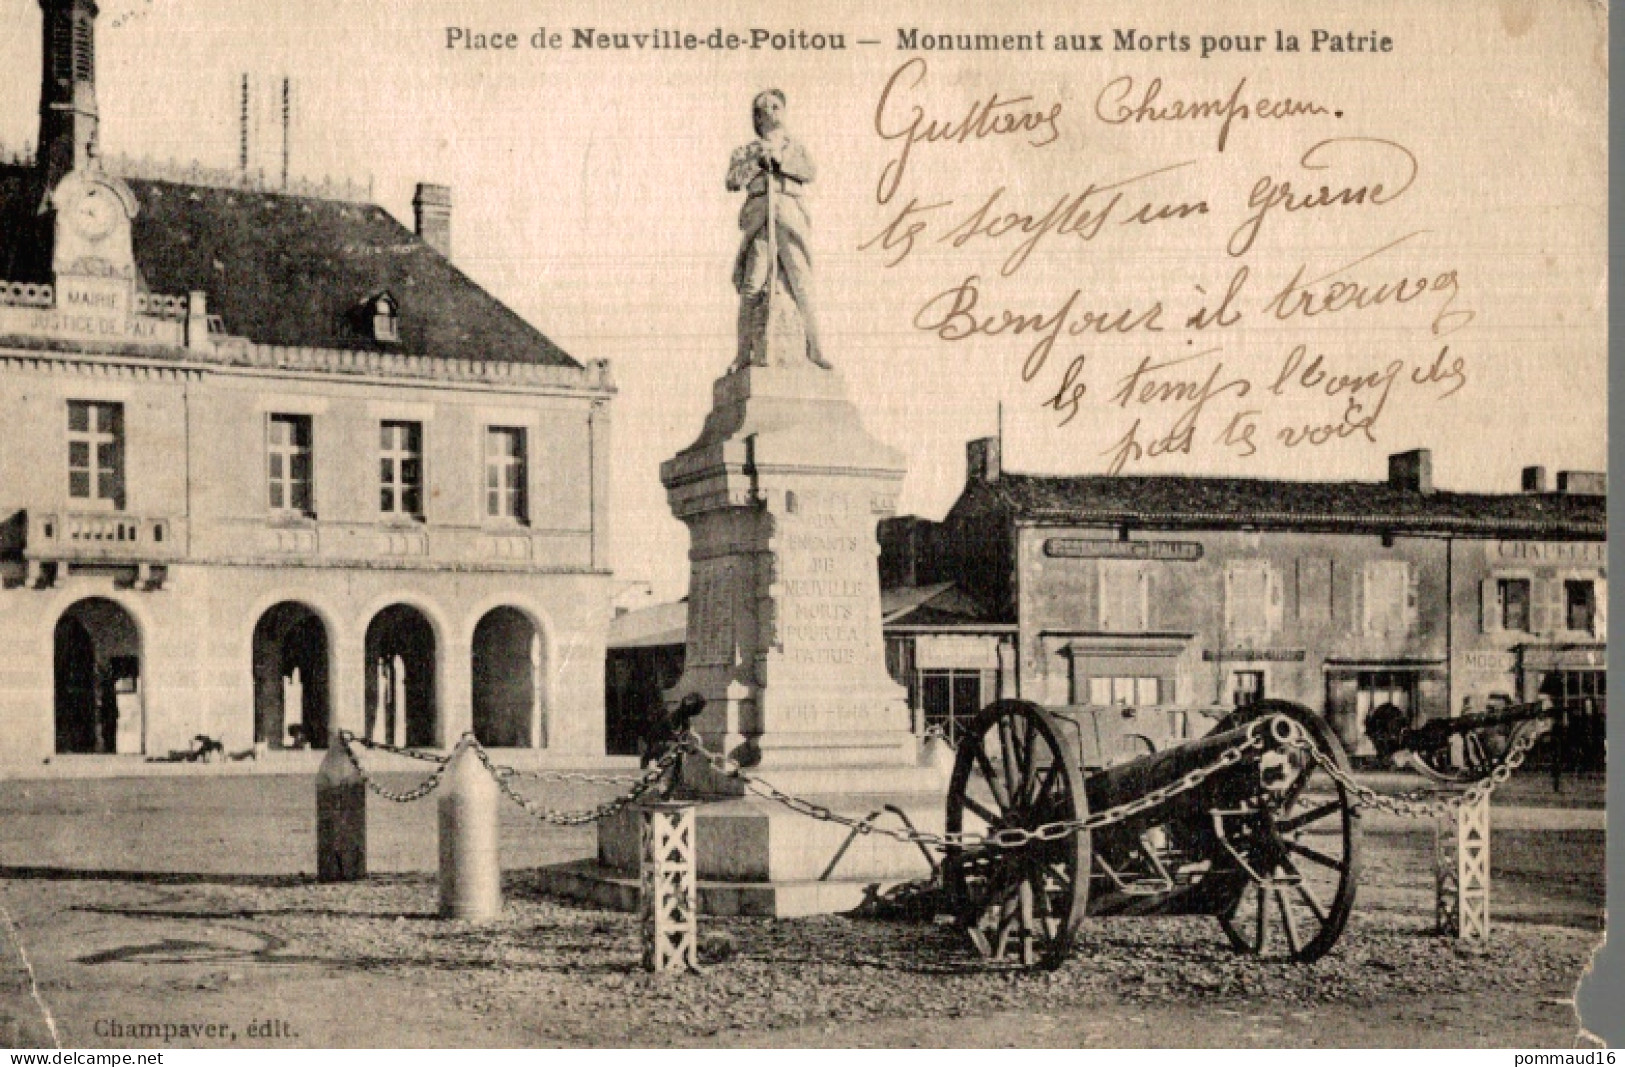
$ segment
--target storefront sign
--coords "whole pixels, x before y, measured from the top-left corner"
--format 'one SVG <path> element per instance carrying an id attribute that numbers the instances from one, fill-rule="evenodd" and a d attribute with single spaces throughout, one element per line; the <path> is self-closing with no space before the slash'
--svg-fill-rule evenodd
<path id="1" fill-rule="evenodd" d="M 1459 662 L 1462 670 L 1481 673 L 1510 674 L 1515 670 L 1517 658 L 1515 653 L 1506 651 L 1469 651 L 1461 653 Z"/>
<path id="2" fill-rule="evenodd" d="M 1300 649 L 1275 650 L 1227 649 L 1203 650 L 1202 659 L 1207 662 L 1303 662 L 1306 658 L 1306 650 Z"/>
<path id="3" fill-rule="evenodd" d="M 1204 553 L 1201 543 L 1184 541 L 1127 541 L 1100 539 L 1052 538 L 1046 540 L 1044 546 L 1045 555 L 1052 558 L 1115 559 L 1192 562 L 1200 559 Z"/>
<path id="4" fill-rule="evenodd" d="M 1528 564 L 1605 565 L 1607 558 L 1607 543 L 1602 541 L 1586 542 L 1497 541 L 1488 546 L 1490 563 L 1508 564 L 1517 563 Z"/>

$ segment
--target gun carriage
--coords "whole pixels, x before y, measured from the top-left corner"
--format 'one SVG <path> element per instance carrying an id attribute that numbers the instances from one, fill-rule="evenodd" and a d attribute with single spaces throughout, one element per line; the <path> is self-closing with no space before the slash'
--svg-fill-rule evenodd
<path id="1" fill-rule="evenodd" d="M 1252 954 L 1280 953 L 1298 963 L 1318 959 L 1337 943 L 1353 906 L 1359 867 L 1359 831 L 1354 799 L 1328 766 L 1348 773 L 1348 757 L 1325 721 L 1306 707 L 1272 700 L 1230 711 L 1214 726 L 1199 708 L 1047 707 L 1007 699 L 984 708 L 959 745 L 947 803 L 946 829 L 987 834 L 986 844 L 952 849 L 944 861 L 944 881 L 952 910 L 982 956 L 1027 965 L 1059 966 L 1086 915 L 1213 915 L 1235 949 Z M 1056 831 L 1063 822 L 1088 827 Z"/>
<path id="2" fill-rule="evenodd" d="M 1409 767 L 1438 784 L 1468 783 L 1484 777 L 1519 738 L 1555 725 L 1560 731 L 1568 710 L 1544 699 L 1526 704 L 1507 704 L 1495 709 L 1411 725 L 1407 712 L 1388 704 L 1373 710 L 1366 724 L 1366 732 L 1380 762 Z M 1552 753 L 1554 777 L 1561 772 L 1560 753 Z"/>

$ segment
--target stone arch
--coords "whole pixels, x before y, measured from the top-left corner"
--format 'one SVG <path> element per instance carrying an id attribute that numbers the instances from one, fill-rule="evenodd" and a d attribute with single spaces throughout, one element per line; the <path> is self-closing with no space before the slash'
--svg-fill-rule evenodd
<path id="1" fill-rule="evenodd" d="M 548 747 L 548 643 L 546 634 L 530 611 L 508 604 L 498 604 L 478 617 L 470 637 L 472 729 L 479 742 L 490 747 Z"/>
<path id="2" fill-rule="evenodd" d="M 399 600 L 378 610 L 371 618 L 365 631 L 365 690 L 364 729 L 368 738 L 393 744 L 431 748 L 439 743 L 441 720 L 439 647 L 442 633 L 428 613 L 416 604 Z"/>
<path id="3" fill-rule="evenodd" d="M 254 739 L 271 747 L 327 747 L 332 719 L 331 672 L 332 645 L 330 629 L 318 611 L 299 600 L 284 600 L 262 611 L 253 629 L 251 663 L 254 687 Z"/>
<path id="4" fill-rule="evenodd" d="M 59 615 L 52 634 L 55 751 L 60 754 L 139 754 L 144 751 L 146 729 L 142 671 L 143 632 L 133 612 L 110 598 L 93 596 L 76 600 Z"/>

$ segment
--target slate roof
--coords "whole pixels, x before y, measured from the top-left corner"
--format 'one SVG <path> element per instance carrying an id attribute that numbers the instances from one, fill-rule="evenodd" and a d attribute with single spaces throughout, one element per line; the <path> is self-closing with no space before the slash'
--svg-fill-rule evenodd
<path id="1" fill-rule="evenodd" d="M 1004 473 L 992 482 L 972 482 L 972 492 L 987 494 L 981 503 L 1002 510 L 1018 521 L 1123 523 L 1193 528 L 1248 526 L 1301 529 L 1524 535 L 1542 534 L 1583 539 L 1606 537 L 1606 497 L 1551 493 L 1484 494 L 1440 491 L 1424 494 L 1379 482 L 1329 482 L 1187 476 L 1048 476 Z"/>
<path id="2" fill-rule="evenodd" d="M 887 627 L 905 627 L 964 626 L 993 622 L 976 602 L 953 582 L 941 582 L 920 586 L 897 586 L 881 588 L 882 623 Z"/>
<path id="3" fill-rule="evenodd" d="M 485 291 L 379 206 L 290 195 L 126 178 L 141 206 L 132 228 L 136 263 L 147 291 L 168 295 L 206 290 L 209 313 L 222 317 L 227 332 L 266 345 L 391 351 L 420 356 L 580 367 L 550 340 Z M 32 167 L 0 166 L 0 279 L 48 281 L 48 263 L 37 217 Z M 362 302 L 387 290 L 399 303 L 399 342 L 375 342 L 358 310 Z"/>

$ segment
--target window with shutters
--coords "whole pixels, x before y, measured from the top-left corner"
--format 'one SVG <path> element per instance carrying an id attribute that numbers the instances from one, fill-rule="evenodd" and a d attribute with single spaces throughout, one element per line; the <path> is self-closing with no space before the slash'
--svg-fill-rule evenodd
<path id="1" fill-rule="evenodd" d="M 1100 560 L 1099 565 L 1099 628 L 1105 632 L 1124 633 L 1145 632 L 1148 628 L 1149 576 L 1143 564 L 1134 561 L 1114 560 Z"/>
<path id="2" fill-rule="evenodd" d="M 1365 632 L 1369 634 L 1391 634 L 1407 632 L 1413 628 L 1416 610 L 1416 597 L 1410 565 L 1403 561 L 1374 561 L 1366 564 L 1364 572 L 1363 596 L 1364 606 L 1363 619 Z"/>
<path id="3" fill-rule="evenodd" d="M 1531 623 L 1531 582 L 1527 579 L 1521 578 L 1497 579 L 1497 591 L 1500 628 L 1508 631 L 1529 632 Z"/>
<path id="4" fill-rule="evenodd" d="M 1566 630 L 1594 633 L 1596 620 L 1596 599 L 1594 582 L 1587 580 L 1566 580 L 1564 584 Z"/>
<path id="5" fill-rule="evenodd" d="M 1281 628 L 1281 589 L 1279 579 L 1273 567 L 1265 560 L 1234 560 L 1227 563 L 1225 569 L 1225 624 L 1227 632 L 1233 635 L 1266 635 Z"/>
<path id="6" fill-rule="evenodd" d="M 1483 632 L 1540 633 L 1539 623 L 1541 590 L 1528 573 L 1503 574 L 1484 579 L 1481 586 L 1481 619 Z"/>
<path id="7" fill-rule="evenodd" d="M 1296 597 L 1296 607 L 1299 620 L 1305 623 L 1328 623 L 1332 616 L 1332 560 L 1322 557 L 1306 557 L 1298 560 L 1296 567 L 1297 582 Z"/>

